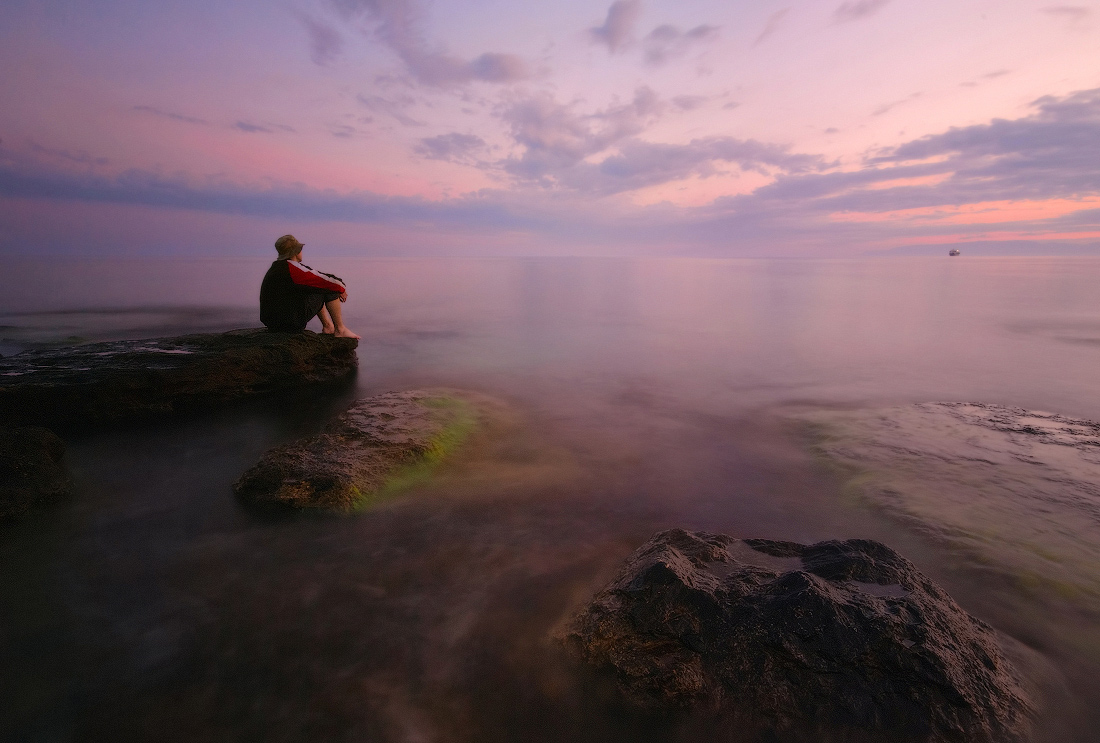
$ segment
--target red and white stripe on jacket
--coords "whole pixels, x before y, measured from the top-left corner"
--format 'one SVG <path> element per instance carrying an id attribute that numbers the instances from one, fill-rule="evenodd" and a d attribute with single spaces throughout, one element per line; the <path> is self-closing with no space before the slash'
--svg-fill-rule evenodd
<path id="1" fill-rule="evenodd" d="M 295 284 L 344 294 L 346 287 L 342 282 L 331 275 L 325 274 L 296 261 L 287 261 L 290 277 Z"/>

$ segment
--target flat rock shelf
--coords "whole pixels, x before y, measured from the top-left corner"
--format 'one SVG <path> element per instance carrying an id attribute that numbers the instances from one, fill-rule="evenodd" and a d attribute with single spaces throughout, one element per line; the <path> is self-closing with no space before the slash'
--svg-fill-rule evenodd
<path id="1" fill-rule="evenodd" d="M 0 415 L 9 424 L 54 426 L 113 422 L 209 408 L 243 397 L 289 389 L 335 384 L 351 378 L 357 370 L 356 340 L 311 333 L 276 333 L 259 328 L 216 334 L 199 334 L 167 338 L 97 343 L 57 349 L 27 351 L 0 360 Z"/>
<path id="2" fill-rule="evenodd" d="M 348 513 L 358 511 L 429 476 L 434 468 L 464 440 L 477 423 L 477 406 L 469 394 L 446 390 L 416 390 L 386 393 L 358 401 L 317 435 L 272 449 L 238 479 L 233 488 L 240 500 L 254 505 Z"/>
<path id="3" fill-rule="evenodd" d="M 891 548 L 870 540 L 831 541 L 810 545 L 759 539 L 741 540 L 726 536 L 675 529 L 658 534 L 634 553 L 618 576 L 573 621 L 563 637 L 567 647 L 590 664 L 609 673 L 628 703 L 655 710 L 697 709 L 728 716 L 748 740 L 825 740 L 957 741 L 982 742 L 1027 740 L 1036 706 L 999 644 L 1006 639 L 959 607 L 952 598 Z"/>

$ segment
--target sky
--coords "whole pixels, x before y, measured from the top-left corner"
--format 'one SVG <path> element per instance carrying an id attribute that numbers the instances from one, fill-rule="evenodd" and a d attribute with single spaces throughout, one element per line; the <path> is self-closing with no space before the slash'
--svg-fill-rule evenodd
<path id="1" fill-rule="evenodd" d="M 0 13 L 0 255 L 254 255 L 289 231 L 321 254 L 370 256 L 607 255 L 832 257 L 943 252 L 951 245 L 973 253 L 1100 253 L 1100 0 L 1062 4 L 1016 0 L 703 0 L 528 3 L 515 0 L 4 0 Z"/>

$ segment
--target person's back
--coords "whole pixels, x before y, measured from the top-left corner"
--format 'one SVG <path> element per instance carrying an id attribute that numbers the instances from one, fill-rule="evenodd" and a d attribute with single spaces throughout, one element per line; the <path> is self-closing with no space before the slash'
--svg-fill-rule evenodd
<path id="1" fill-rule="evenodd" d="M 287 267 L 287 258 L 274 261 L 266 273 L 261 284 L 260 295 L 260 318 L 262 323 L 270 329 L 291 331 L 303 329 L 308 321 L 298 324 L 297 317 L 300 313 L 301 303 Z"/>
<path id="2" fill-rule="evenodd" d="M 260 297 L 260 321 L 271 330 L 291 332 L 304 330 L 309 321 L 316 316 L 321 320 L 323 332 L 343 337 L 359 337 L 343 325 L 340 304 L 347 299 L 346 287 L 339 277 L 315 270 L 301 263 L 301 252 L 304 245 L 291 235 L 283 235 L 275 244 L 280 256 L 269 268 L 261 284 Z"/>

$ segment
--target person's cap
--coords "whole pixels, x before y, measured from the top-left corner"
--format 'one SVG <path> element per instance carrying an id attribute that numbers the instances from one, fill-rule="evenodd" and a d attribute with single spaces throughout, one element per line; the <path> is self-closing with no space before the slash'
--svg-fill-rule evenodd
<path id="1" fill-rule="evenodd" d="M 275 246 L 280 256 L 293 256 L 305 245 L 290 234 L 279 237 L 275 242 Z"/>

